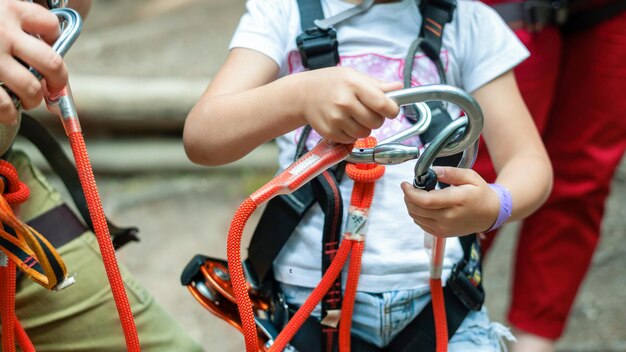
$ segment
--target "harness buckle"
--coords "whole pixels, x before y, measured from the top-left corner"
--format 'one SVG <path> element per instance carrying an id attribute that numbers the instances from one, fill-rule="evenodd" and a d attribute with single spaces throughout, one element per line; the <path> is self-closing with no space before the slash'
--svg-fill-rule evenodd
<path id="1" fill-rule="evenodd" d="M 451 288 L 456 297 L 468 308 L 475 311 L 479 311 L 481 309 L 484 302 L 484 293 L 478 286 L 481 281 L 481 273 L 476 266 L 472 271 L 471 267 L 465 259 L 459 263 L 455 264 L 446 285 Z"/>
<path id="2" fill-rule="evenodd" d="M 336 66 L 340 60 L 338 50 L 338 44 L 336 32 L 333 28 L 325 29 L 314 27 L 306 30 L 295 39 L 298 47 L 304 67 L 309 69 L 313 69 Z"/>

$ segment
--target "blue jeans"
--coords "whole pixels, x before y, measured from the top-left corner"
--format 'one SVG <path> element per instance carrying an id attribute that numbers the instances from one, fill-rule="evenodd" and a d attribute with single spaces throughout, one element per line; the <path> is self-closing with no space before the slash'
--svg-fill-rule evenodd
<path id="1" fill-rule="evenodd" d="M 430 301 L 429 289 L 419 289 L 377 293 L 357 292 L 352 323 L 351 333 L 363 340 L 382 348 L 388 345 L 422 310 Z M 489 320 L 486 308 L 484 307 L 479 311 L 470 311 L 456 332 L 449 341 L 448 352 L 483 352 L 502 351 L 503 339 L 514 340 L 513 336 L 507 328 L 500 324 Z M 281 287 L 288 305 L 301 306 L 311 293 L 313 289 L 291 285 L 280 283 Z M 321 309 L 319 304 L 311 314 L 319 319 L 321 314 Z"/>

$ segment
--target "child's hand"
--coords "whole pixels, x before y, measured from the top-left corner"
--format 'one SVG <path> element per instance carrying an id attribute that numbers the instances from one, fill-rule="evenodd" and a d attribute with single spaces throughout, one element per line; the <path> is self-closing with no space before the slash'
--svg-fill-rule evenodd
<path id="1" fill-rule="evenodd" d="M 447 237 L 463 235 L 485 231 L 493 225 L 499 212 L 499 197 L 474 170 L 450 167 L 433 167 L 438 177 L 438 181 L 450 184 L 450 187 L 440 190 L 426 191 L 414 188 L 411 184 L 404 182 L 401 186 L 405 195 L 405 201 L 409 215 L 413 218 L 414 222 L 427 232 L 438 237 Z"/>
<path id="2" fill-rule="evenodd" d="M 386 118 L 395 118 L 399 112 L 399 108 L 395 102 L 385 96 L 385 92 L 403 88 L 401 82 L 384 83 L 349 68 L 334 67 L 305 72 L 296 76 L 302 80 L 302 90 L 296 93 L 301 103 L 302 115 L 308 124 L 322 136 L 336 142 L 343 143 L 354 143 L 357 139 L 369 136 L 372 130 L 382 126 Z"/>

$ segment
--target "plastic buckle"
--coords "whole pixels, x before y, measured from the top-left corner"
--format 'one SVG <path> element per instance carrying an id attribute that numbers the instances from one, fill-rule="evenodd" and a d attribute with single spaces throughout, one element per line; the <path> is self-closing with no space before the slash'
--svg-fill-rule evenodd
<path id="1" fill-rule="evenodd" d="M 298 47 L 304 67 L 311 69 L 336 66 L 339 62 L 338 43 L 336 36 L 336 31 L 332 28 L 325 30 L 315 27 L 305 31 L 296 38 L 297 47 Z"/>
<path id="2" fill-rule="evenodd" d="M 468 308 L 475 311 L 479 311 L 481 309 L 484 302 L 484 292 L 470 281 L 471 273 L 466 273 L 467 262 L 464 260 L 454 266 L 446 285 L 451 288 L 456 297 Z"/>

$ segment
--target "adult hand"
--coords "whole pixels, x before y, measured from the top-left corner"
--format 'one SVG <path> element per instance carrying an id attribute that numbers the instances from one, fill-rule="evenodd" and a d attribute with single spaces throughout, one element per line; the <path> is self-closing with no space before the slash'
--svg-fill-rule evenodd
<path id="1" fill-rule="evenodd" d="M 438 180 L 452 186 L 440 190 L 426 191 L 414 188 L 411 184 L 405 182 L 401 186 L 405 196 L 405 201 L 409 215 L 413 218 L 414 222 L 427 232 L 438 237 L 448 237 L 483 232 L 493 225 L 499 213 L 499 198 L 495 192 L 474 170 L 450 167 L 434 167 Z"/>
<path id="2" fill-rule="evenodd" d="M 60 34 L 59 23 L 57 17 L 45 8 L 36 4 L 14 0 L 0 0 L 0 81 L 17 95 L 25 109 L 30 109 L 39 105 L 43 98 L 45 83 L 49 92 L 57 92 L 67 85 L 67 70 L 61 56 L 52 50 L 51 46 Z M 17 111 L 10 96 L 4 89 L 0 89 L 0 123 L 7 124 L 15 124 L 17 120 Z M 46 80 L 41 82 L 29 71 L 27 66 L 32 66 L 43 75 Z M 42 40 L 32 36 L 37 34 Z"/>
<path id="3" fill-rule="evenodd" d="M 401 82 L 387 83 L 375 79 L 349 68 L 335 67 L 305 72 L 294 76 L 304 80 L 301 87 L 308 87 L 295 94 L 301 103 L 302 115 L 308 124 L 322 136 L 336 142 L 343 143 L 354 143 L 357 139 L 369 136 L 372 130 L 381 127 L 386 118 L 395 118 L 399 111 L 398 105 L 392 100 L 385 96 L 385 92 L 402 88 Z"/>

